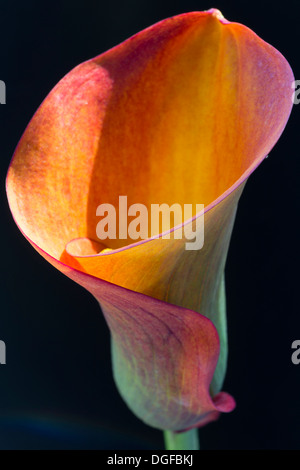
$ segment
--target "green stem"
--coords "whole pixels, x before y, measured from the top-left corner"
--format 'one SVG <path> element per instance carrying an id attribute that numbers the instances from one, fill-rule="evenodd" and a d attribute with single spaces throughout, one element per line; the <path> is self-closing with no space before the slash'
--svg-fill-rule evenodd
<path id="1" fill-rule="evenodd" d="M 165 446 L 166 450 L 200 450 L 198 435 L 198 429 L 193 429 L 185 432 L 177 433 L 170 431 L 164 431 L 164 436 Z"/>

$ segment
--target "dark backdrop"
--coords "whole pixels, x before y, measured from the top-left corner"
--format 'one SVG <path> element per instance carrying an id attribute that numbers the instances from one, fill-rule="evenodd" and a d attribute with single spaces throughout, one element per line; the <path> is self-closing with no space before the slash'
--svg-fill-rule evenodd
<path id="1" fill-rule="evenodd" d="M 0 6 L 0 79 L 5 81 L 7 89 L 7 105 L 0 105 L 1 169 L 1 284 L 0 339 L 5 341 L 7 349 L 7 365 L 0 365 L 0 448 L 59 448 L 158 449 L 164 447 L 161 433 L 144 425 L 132 415 L 117 393 L 111 374 L 109 332 L 96 302 L 90 294 L 55 270 L 34 251 L 15 226 L 8 209 L 4 187 L 5 174 L 14 149 L 25 127 L 40 103 L 62 76 L 79 63 L 104 51 L 144 28 L 166 17 L 189 11 L 219 8 L 227 19 L 245 24 L 283 53 L 300 79 L 299 61 L 300 35 L 299 21 L 300 7 L 299 1 L 280 2 L 257 0 L 251 2 L 225 1 L 154 0 L 141 2 L 137 0 L 84 1 L 66 0 L 43 2 L 33 0 L 8 2 L 2 0 Z M 300 449 L 300 367 L 291 363 L 291 342 L 300 338 L 300 323 L 298 303 L 299 259 L 299 184 L 298 141 L 299 137 L 300 107 L 294 106 L 292 116 L 283 135 L 271 154 L 250 178 L 241 199 L 226 266 L 229 343 L 230 350 L 228 371 L 223 389 L 236 397 L 237 407 L 235 411 L 200 430 L 202 448 L 210 449 Z"/>

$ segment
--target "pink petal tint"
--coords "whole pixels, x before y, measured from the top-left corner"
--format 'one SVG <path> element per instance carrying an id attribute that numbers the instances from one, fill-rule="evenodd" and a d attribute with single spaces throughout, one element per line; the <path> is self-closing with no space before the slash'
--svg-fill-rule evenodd
<path id="1" fill-rule="evenodd" d="M 237 204 L 247 178 L 269 153 L 284 129 L 292 107 L 291 85 L 294 79 L 290 66 L 281 54 L 245 26 L 225 20 L 217 9 L 204 12 L 192 12 L 161 21 L 101 55 L 78 66 L 63 78 L 50 93 L 31 120 L 16 149 L 7 177 L 7 193 L 12 214 L 21 231 L 36 250 L 58 269 L 92 293 L 100 303 L 112 335 L 113 372 L 119 391 L 132 411 L 146 423 L 157 428 L 178 431 L 205 424 L 217 418 L 220 412 L 230 412 L 235 406 L 233 398 L 221 390 L 226 368 L 227 344 L 223 273 Z M 107 241 L 108 250 L 97 240 L 96 227 L 99 220 L 95 211 L 101 203 L 108 203 L 117 208 L 120 195 L 127 195 L 129 205 L 140 203 L 150 208 L 152 204 L 204 204 L 206 213 L 192 213 L 192 219 L 184 220 L 184 227 L 195 231 L 201 217 L 205 222 L 205 240 L 202 250 L 185 250 L 186 239 L 175 239 L 174 234 L 183 227 L 175 227 L 169 239 L 162 239 L 159 230 L 155 237 L 146 240 L 120 239 Z"/>

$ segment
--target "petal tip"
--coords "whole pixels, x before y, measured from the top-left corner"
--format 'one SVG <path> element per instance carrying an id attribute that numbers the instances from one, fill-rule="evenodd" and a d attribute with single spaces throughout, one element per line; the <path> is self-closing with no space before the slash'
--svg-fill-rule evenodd
<path id="1" fill-rule="evenodd" d="M 225 392 L 219 392 L 213 399 L 214 404 L 216 408 L 219 412 L 228 413 L 234 410 L 236 406 L 236 403 L 234 398 L 229 394 Z"/>
<path id="2" fill-rule="evenodd" d="M 219 10 L 215 8 L 211 8 L 210 10 L 207 10 L 207 13 L 209 13 L 214 17 L 220 21 L 220 22 L 224 24 L 228 24 L 229 22 L 230 21 L 226 20 L 220 10 Z"/>

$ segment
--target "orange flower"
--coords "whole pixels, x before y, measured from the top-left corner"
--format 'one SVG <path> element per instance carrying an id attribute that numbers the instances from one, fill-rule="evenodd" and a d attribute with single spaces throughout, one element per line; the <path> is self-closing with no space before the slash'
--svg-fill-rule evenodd
<path id="1" fill-rule="evenodd" d="M 21 231 L 38 252 L 58 269 L 92 293 L 99 301 L 111 331 L 114 375 L 119 390 L 129 407 L 145 422 L 161 429 L 180 430 L 203 425 L 235 407 L 233 398 L 220 391 L 226 368 L 226 327 L 223 274 L 237 203 L 247 178 L 269 152 L 283 131 L 292 107 L 291 83 L 294 79 L 289 65 L 280 53 L 242 25 L 226 21 L 216 9 L 205 12 L 194 12 L 167 19 L 141 32 L 109 51 L 76 67 L 57 84 L 32 118 L 15 152 L 7 177 L 7 192 L 11 211 Z M 145 240 L 125 239 L 108 240 L 109 251 L 97 240 L 96 229 L 99 218 L 95 212 L 100 204 L 109 203 L 115 207 L 119 218 L 118 203 L 120 195 L 127 195 L 128 205 L 138 203 L 150 208 L 152 204 L 204 204 L 206 213 L 192 213 L 193 217 L 171 231 L 170 240 L 158 235 Z M 200 231 L 197 223 L 205 217 L 205 241 L 201 250 L 186 250 L 185 239 L 175 238 L 179 230 Z"/>

